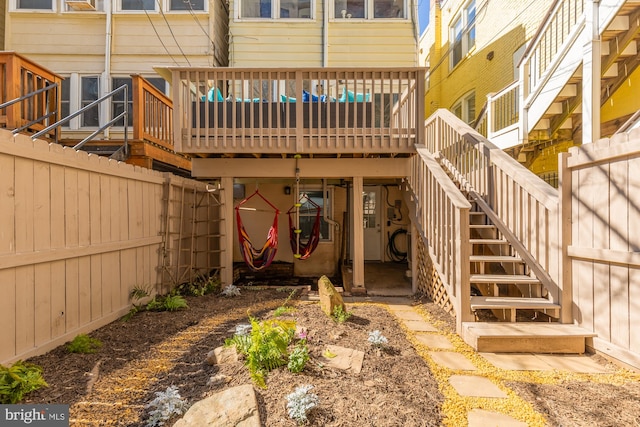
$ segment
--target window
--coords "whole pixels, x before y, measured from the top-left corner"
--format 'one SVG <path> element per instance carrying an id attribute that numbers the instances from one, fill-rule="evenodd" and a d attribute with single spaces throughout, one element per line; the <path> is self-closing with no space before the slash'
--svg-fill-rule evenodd
<path id="1" fill-rule="evenodd" d="M 99 77 L 95 76 L 88 76 L 84 77 L 81 77 L 80 104 L 80 108 L 82 108 L 99 98 Z M 100 106 L 98 104 L 81 115 L 81 125 L 91 127 L 99 127 L 99 110 Z"/>
<path id="2" fill-rule="evenodd" d="M 133 11 L 142 10 L 149 10 L 153 11 L 155 8 L 156 0 L 121 0 L 121 10 L 135 10 Z"/>
<path id="3" fill-rule="evenodd" d="M 249 18 L 302 19 L 310 19 L 312 16 L 311 12 L 312 8 L 312 0 L 244 0 L 240 2 L 240 18 Z"/>
<path id="4" fill-rule="evenodd" d="M 53 10 L 53 0 L 16 0 L 16 9 L 23 9 L 46 10 Z"/>
<path id="5" fill-rule="evenodd" d="M 405 0 L 334 0 L 334 18 L 339 19 L 377 19 L 402 18 L 406 17 L 405 8 Z"/>
<path id="6" fill-rule="evenodd" d="M 327 190 L 327 195 L 326 199 L 327 205 L 323 207 L 323 194 L 322 190 L 314 190 L 308 191 L 300 192 L 298 200 L 301 200 L 300 215 L 300 226 L 301 232 L 300 237 L 305 243 L 309 238 L 316 219 L 317 210 L 313 204 L 308 202 L 307 199 L 302 199 L 303 195 L 305 195 L 315 203 L 321 207 L 320 240 L 323 241 L 331 241 L 332 239 L 331 231 L 332 227 L 323 219 L 325 208 L 329 212 L 331 212 L 331 190 Z"/>
<path id="7" fill-rule="evenodd" d="M 195 10 L 200 11 L 204 10 L 204 0 L 170 0 L 170 11 Z"/>
<path id="8" fill-rule="evenodd" d="M 462 99 L 455 103 L 451 110 L 458 118 L 462 119 L 465 123 L 471 124 L 475 121 L 476 117 L 475 104 L 475 92 L 472 92 L 462 97 Z"/>
<path id="9" fill-rule="evenodd" d="M 70 78 L 65 78 L 61 83 L 60 91 L 61 105 L 60 115 L 59 119 L 69 116 L 71 111 L 70 104 Z"/>
<path id="10" fill-rule="evenodd" d="M 467 54 L 475 45 L 475 19 L 476 13 L 475 4 L 475 0 L 473 0 L 466 5 L 458 17 L 454 20 L 453 24 L 450 28 L 450 36 L 451 68 L 454 68 Z"/>

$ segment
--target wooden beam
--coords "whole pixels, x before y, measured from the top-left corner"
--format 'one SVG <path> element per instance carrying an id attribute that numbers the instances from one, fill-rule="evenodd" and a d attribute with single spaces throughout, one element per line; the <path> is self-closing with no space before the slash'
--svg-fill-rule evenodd
<path id="1" fill-rule="evenodd" d="M 354 176 L 372 178 L 403 178 L 407 176 L 409 171 L 409 158 L 386 158 L 352 159 L 345 158 L 335 159 L 297 159 L 301 178 L 343 178 L 347 176 Z M 237 159 L 213 158 L 211 159 L 192 159 L 192 177 L 197 178 L 213 178 L 224 177 L 247 178 L 272 178 L 295 177 L 296 159 Z"/>

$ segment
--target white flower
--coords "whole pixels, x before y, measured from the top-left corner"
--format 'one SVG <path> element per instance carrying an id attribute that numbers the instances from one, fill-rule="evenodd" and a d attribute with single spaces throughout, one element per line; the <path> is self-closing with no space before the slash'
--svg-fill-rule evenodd
<path id="1" fill-rule="evenodd" d="M 224 289 L 221 293 L 222 295 L 227 297 L 240 296 L 240 288 L 232 284 L 228 286 L 224 288 Z"/>

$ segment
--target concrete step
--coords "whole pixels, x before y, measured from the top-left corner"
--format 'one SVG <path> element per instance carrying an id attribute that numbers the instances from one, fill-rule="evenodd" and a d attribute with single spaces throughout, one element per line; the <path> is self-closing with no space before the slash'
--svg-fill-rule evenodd
<path id="1" fill-rule="evenodd" d="M 529 322 L 522 323 L 464 322 L 462 326 L 463 340 L 479 352 L 502 353 L 563 353 L 580 354 L 585 352 L 585 345 L 586 339 L 596 336 L 596 334 L 572 324 Z"/>

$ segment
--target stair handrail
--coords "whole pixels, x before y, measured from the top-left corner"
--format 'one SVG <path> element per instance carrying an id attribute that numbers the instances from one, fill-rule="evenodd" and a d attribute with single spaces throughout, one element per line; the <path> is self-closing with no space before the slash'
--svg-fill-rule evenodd
<path id="1" fill-rule="evenodd" d="M 615 134 L 613 135 L 627 132 L 632 129 L 635 124 L 640 120 L 640 110 L 638 110 L 614 133 Z"/>
<path id="2" fill-rule="evenodd" d="M 451 174 L 458 177 L 461 185 L 477 205 L 487 216 L 490 221 L 498 229 L 513 248 L 516 253 L 521 257 L 523 261 L 532 271 L 536 277 L 549 292 L 551 302 L 557 302 L 561 293 L 561 291 L 558 285 L 538 261 L 520 241 L 517 237 L 491 208 L 487 202 L 477 193 L 464 177 L 460 176 L 450 162 L 446 159 L 436 155 L 436 159 L 442 164 L 445 169 L 449 170 Z"/>
<path id="3" fill-rule="evenodd" d="M 498 216 L 504 220 L 507 228 L 525 247 L 547 272 L 556 284 L 561 284 L 561 270 L 562 242 L 560 236 L 559 198 L 558 191 L 550 186 L 446 109 L 439 109 L 426 122 L 426 142 L 428 150 L 449 162 L 457 180 L 476 192 Z M 553 285 L 550 290 L 557 289 Z M 556 300 L 559 296 L 553 295 Z"/>
<path id="4" fill-rule="evenodd" d="M 11 100 L 4 103 L 0 104 L 0 110 L 4 109 L 8 107 L 17 103 L 25 101 L 28 99 L 32 98 L 41 93 L 50 91 L 58 88 L 58 83 L 53 83 L 37 90 L 30 92 L 19 97 Z M 57 108 L 47 114 L 42 115 L 24 125 L 12 130 L 12 134 L 15 135 L 24 130 L 57 114 L 58 112 Z"/>
<path id="5" fill-rule="evenodd" d="M 72 148 L 78 150 L 83 146 L 101 132 L 106 129 L 113 126 L 116 122 L 122 118 L 124 121 L 124 142 L 123 144 L 125 156 L 128 156 L 128 107 L 126 103 L 128 99 L 128 86 L 124 84 L 101 97 L 66 117 L 56 122 L 31 136 L 32 140 L 35 140 L 44 134 L 58 127 L 60 127 L 69 121 L 106 100 L 113 98 L 117 93 L 124 92 L 125 107 L 123 112 L 119 114 L 103 125 L 96 130 L 77 144 Z"/>
<path id="6" fill-rule="evenodd" d="M 433 265 L 437 271 L 456 314 L 456 327 L 458 332 L 462 332 L 462 322 L 473 321 L 473 314 L 470 307 L 470 274 L 469 213 L 471 206 L 469 202 L 446 174 L 424 145 L 416 145 L 416 155 L 411 157 L 410 170 L 407 181 L 410 198 L 407 204 L 420 239 L 428 251 Z"/>

